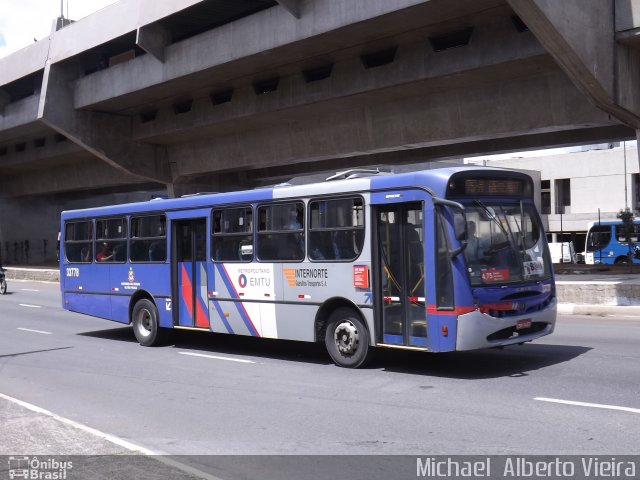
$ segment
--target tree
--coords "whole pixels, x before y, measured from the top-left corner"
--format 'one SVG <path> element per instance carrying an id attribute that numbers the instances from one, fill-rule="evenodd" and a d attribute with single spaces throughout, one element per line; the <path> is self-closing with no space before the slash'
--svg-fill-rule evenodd
<path id="1" fill-rule="evenodd" d="M 628 251 L 627 256 L 629 264 L 633 262 L 633 251 L 631 238 L 634 233 L 635 235 L 634 220 L 634 214 L 628 207 L 623 210 L 621 209 L 619 213 L 617 214 L 617 218 L 622 221 L 621 232 L 626 241 L 628 246 Z"/>

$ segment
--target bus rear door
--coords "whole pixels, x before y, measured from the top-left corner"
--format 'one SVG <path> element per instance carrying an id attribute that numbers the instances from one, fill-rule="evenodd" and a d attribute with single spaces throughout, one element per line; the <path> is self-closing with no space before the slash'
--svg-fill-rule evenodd
<path id="1" fill-rule="evenodd" d="M 173 252 L 172 258 L 173 272 L 173 285 L 174 325 L 184 327 L 209 328 L 207 285 L 207 273 L 206 251 L 207 237 L 206 218 L 196 218 L 192 219 L 176 220 L 172 222 Z"/>

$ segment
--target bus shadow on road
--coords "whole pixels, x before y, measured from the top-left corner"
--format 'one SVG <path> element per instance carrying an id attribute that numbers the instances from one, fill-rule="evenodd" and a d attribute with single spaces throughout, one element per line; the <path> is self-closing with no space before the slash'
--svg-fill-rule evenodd
<path id="1" fill-rule="evenodd" d="M 521 346 L 516 345 L 500 349 L 488 349 L 462 352 L 438 353 L 411 352 L 392 349 L 378 348 L 371 363 L 365 368 L 369 370 L 378 369 L 385 371 L 419 375 L 473 380 L 503 377 L 522 377 L 533 371 L 570 361 L 588 352 L 592 348 L 579 346 L 539 344 L 528 344 Z M 159 348 L 181 349 L 209 354 L 243 356 L 324 365 L 329 365 L 333 363 L 327 353 L 324 344 L 217 334 L 181 330 L 172 332 L 171 339 L 167 345 Z M 78 333 L 78 335 L 122 342 L 137 343 L 131 327 L 126 326 L 101 330 Z"/>
<path id="2" fill-rule="evenodd" d="M 172 336 L 172 343 L 175 348 L 212 354 L 235 355 L 314 364 L 333 364 L 329 357 L 323 344 L 274 339 L 252 337 L 236 335 L 216 334 L 185 331 L 175 331 Z"/>
<path id="3" fill-rule="evenodd" d="M 170 340 L 166 345 L 158 348 L 170 348 L 181 349 L 209 354 L 229 355 L 254 357 L 288 361 L 303 362 L 313 364 L 332 364 L 323 344 L 272 339 L 267 339 L 236 335 L 217 334 L 213 333 L 177 330 L 171 332 Z M 108 340 L 137 343 L 131 327 L 130 326 L 78 333 L 78 335 Z"/>
<path id="4" fill-rule="evenodd" d="M 373 365 L 386 371 L 470 380 L 476 380 L 505 377 L 520 377 L 527 376 L 530 372 L 570 361 L 590 351 L 591 347 L 564 345 L 528 344 L 521 346 L 512 346 L 501 349 L 488 349 L 462 352 L 440 353 L 431 353 L 392 351 L 379 352 Z"/>
<path id="5" fill-rule="evenodd" d="M 128 342 L 137 343 L 136 339 L 130 326 L 125 326 L 94 331 L 90 331 L 77 333 L 77 335 L 102 339 L 109 340 L 123 341 Z"/>

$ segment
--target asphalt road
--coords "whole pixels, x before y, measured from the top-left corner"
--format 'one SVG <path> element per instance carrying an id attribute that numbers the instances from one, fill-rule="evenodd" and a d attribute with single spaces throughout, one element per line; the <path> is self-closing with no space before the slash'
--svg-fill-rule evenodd
<path id="1" fill-rule="evenodd" d="M 58 415 L 157 452 L 177 455 L 238 454 L 398 454 L 421 455 L 452 454 L 639 454 L 640 446 L 640 318 L 571 316 L 560 317 L 555 334 L 531 344 L 503 349 L 451 354 L 430 354 L 383 350 L 369 369 L 351 370 L 334 367 L 322 346 L 179 331 L 172 346 L 145 349 L 136 343 L 130 327 L 62 310 L 57 284 L 12 281 L 9 294 L 0 298 L 0 393 L 41 407 Z M 0 435 L 0 454 L 11 449 L 6 436 Z M 569 401 L 595 405 L 556 403 Z"/>

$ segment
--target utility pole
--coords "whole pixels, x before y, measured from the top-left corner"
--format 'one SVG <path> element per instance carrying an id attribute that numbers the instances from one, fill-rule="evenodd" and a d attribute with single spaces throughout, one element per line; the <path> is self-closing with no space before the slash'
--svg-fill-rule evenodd
<path id="1" fill-rule="evenodd" d="M 625 206 L 625 210 L 628 210 L 628 201 L 627 180 L 627 169 L 626 148 L 626 141 L 623 141 L 623 147 L 624 169 L 624 184 Z"/>

